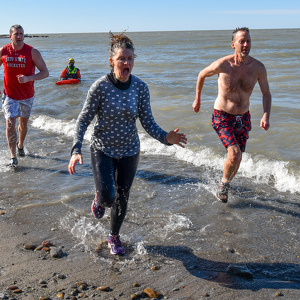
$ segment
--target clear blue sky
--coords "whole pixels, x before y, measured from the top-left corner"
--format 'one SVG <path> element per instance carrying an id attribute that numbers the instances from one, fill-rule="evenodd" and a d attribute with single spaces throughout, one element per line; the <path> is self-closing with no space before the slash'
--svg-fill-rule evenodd
<path id="1" fill-rule="evenodd" d="M 129 32 L 140 31 L 216 30 L 221 29 L 231 30 L 237 27 L 247 26 L 252 29 L 287 28 L 300 28 L 300 0 L 251 0 L 247 1 L 203 0 L 139 0 L 133 1 L 127 0 L 85 0 L 61 1 L 53 0 L 48 1 L 36 0 L 19 1 L 17 0 L 1 4 L 0 27 L 0 34 L 7 34 L 11 25 L 16 24 L 21 24 L 27 34 L 42 33 L 69 33 L 92 32 L 107 32 L 111 30 L 116 33 L 125 30 Z"/>

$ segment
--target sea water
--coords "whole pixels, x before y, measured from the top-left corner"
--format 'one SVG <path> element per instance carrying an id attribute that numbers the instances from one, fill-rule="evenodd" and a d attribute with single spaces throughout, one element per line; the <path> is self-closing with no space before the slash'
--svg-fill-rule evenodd
<path id="1" fill-rule="evenodd" d="M 207 78 L 203 89 L 201 111 L 196 114 L 191 107 L 195 97 L 195 87 L 198 74 L 202 69 L 217 59 L 231 53 L 231 31 L 149 32 L 127 34 L 134 40 L 137 56 L 132 73 L 148 84 L 150 89 L 152 110 L 156 121 L 164 130 L 169 131 L 178 128 L 187 135 L 188 143 L 185 149 L 175 146 L 168 147 L 151 138 L 138 124 L 141 142 L 141 159 L 130 197 L 127 216 L 121 231 L 122 240 L 133 247 L 136 254 L 143 255 L 147 252 L 145 244 L 174 245 L 187 245 L 195 251 L 213 251 L 229 245 L 228 235 L 234 236 L 240 247 L 251 258 L 267 253 L 277 261 L 295 262 L 300 244 L 299 229 L 300 207 L 300 135 L 299 79 L 300 75 L 299 29 L 283 29 L 279 30 L 251 30 L 252 46 L 251 55 L 265 64 L 273 100 L 269 131 L 264 131 L 259 127 L 263 113 L 261 92 L 257 83 L 251 98 L 250 112 L 252 117 L 252 129 L 239 171 L 232 183 L 228 205 L 219 203 L 214 195 L 222 175 L 226 152 L 211 125 L 211 116 L 217 93 L 217 76 Z M 11 214 L 14 210 L 38 205 L 45 207 L 45 215 L 52 206 L 61 205 L 68 207 L 69 213 L 60 220 L 62 228 L 71 231 L 78 244 L 87 249 L 96 249 L 99 244 L 106 239 L 109 232 L 109 210 L 101 221 L 95 220 L 89 210 L 94 194 L 94 184 L 90 161 L 89 142 L 92 130 L 91 125 L 86 134 L 83 149 L 84 164 L 76 167 L 77 175 L 71 176 L 67 171 L 76 119 L 82 108 L 88 89 L 95 80 L 110 71 L 108 59 L 109 33 L 86 33 L 81 34 L 52 34 L 47 37 L 27 38 L 25 42 L 37 48 L 41 53 L 50 71 L 49 78 L 35 82 L 36 95 L 25 146 L 26 158 L 19 158 L 19 167 L 13 171 L 7 166 L 10 158 L 5 135 L 5 121 L 2 111 L 0 126 L 0 171 L 1 175 L 0 208 Z M 70 57 L 74 58 L 82 76 L 82 82 L 77 85 L 56 86 L 55 83 Z M 0 39 L 0 46 L 9 43 L 10 39 Z M 0 70 L 1 86 L 3 79 L 3 66 Z M 227 234 L 219 235 L 221 229 Z"/>

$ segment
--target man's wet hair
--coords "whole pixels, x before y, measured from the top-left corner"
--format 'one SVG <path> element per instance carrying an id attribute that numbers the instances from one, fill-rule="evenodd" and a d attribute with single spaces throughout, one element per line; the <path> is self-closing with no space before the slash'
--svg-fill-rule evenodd
<path id="1" fill-rule="evenodd" d="M 16 25 L 12 25 L 10 29 L 10 35 L 12 35 L 13 31 L 18 29 L 22 29 L 23 31 L 23 27 L 21 25 L 17 24 Z"/>
<path id="2" fill-rule="evenodd" d="M 241 28 L 239 27 L 235 29 L 232 34 L 232 40 L 233 42 L 236 36 L 237 32 L 242 31 L 250 33 L 250 31 L 248 27 L 241 27 Z"/>

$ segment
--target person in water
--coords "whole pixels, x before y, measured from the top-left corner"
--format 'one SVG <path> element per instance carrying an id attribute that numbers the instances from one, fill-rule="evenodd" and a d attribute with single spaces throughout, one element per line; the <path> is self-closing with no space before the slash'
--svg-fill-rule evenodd
<path id="1" fill-rule="evenodd" d="M 215 61 L 199 73 L 196 88 L 196 96 L 193 105 L 194 112 L 199 112 L 201 103 L 201 94 L 205 79 L 214 75 L 218 74 L 218 95 L 214 105 L 214 110 L 212 116 L 212 125 L 227 150 L 227 157 L 224 165 L 223 176 L 216 196 L 222 202 L 226 203 L 228 200 L 228 191 L 230 187 L 230 183 L 238 171 L 242 158 L 242 154 L 245 150 L 247 141 L 251 127 L 251 122 L 249 110 L 250 101 L 250 97 L 256 83 L 258 82 L 262 93 L 263 111 L 263 116 L 260 122 L 260 127 L 265 130 L 269 129 L 270 125 L 269 121 L 271 108 L 271 95 L 267 78 L 267 74 L 265 66 L 259 61 L 250 56 L 251 42 L 250 33 L 248 27 L 244 27 L 233 30 L 231 46 L 234 50 L 234 54 L 226 56 Z"/>
<path id="2" fill-rule="evenodd" d="M 81 76 L 80 71 L 79 69 L 75 67 L 75 60 L 72 58 L 70 58 L 69 61 L 69 66 L 68 66 L 62 71 L 60 76 L 60 80 L 74 79 L 78 79 L 81 80 Z"/>
<path id="3" fill-rule="evenodd" d="M 115 35 L 110 32 L 110 43 L 109 60 L 111 72 L 94 82 L 88 92 L 85 103 L 76 123 L 73 147 L 71 151 L 71 157 L 68 168 L 70 174 L 75 174 L 75 165 L 83 163 L 81 148 L 84 135 L 91 121 L 96 117 L 90 146 L 91 152 L 91 161 L 96 189 L 95 196 L 91 208 L 93 216 L 99 219 L 103 217 L 106 208 L 111 208 L 111 215 L 110 234 L 108 238 L 108 245 L 112 254 L 122 255 L 126 252 L 120 240 L 119 233 L 126 213 L 130 190 L 137 170 L 140 154 L 140 142 L 136 122 L 138 117 L 143 127 L 149 135 L 166 145 L 177 144 L 183 148 L 187 141 L 185 134 L 179 132 L 178 128 L 168 133 L 158 126 L 153 117 L 150 104 L 150 96 L 147 84 L 137 77 L 131 74 L 136 56 L 133 41 L 122 33 Z"/>
<path id="4" fill-rule="evenodd" d="M 16 154 L 18 149 L 18 156 L 25 157 L 24 144 L 28 129 L 28 122 L 33 104 L 34 98 L 34 81 L 43 79 L 49 76 L 47 66 L 38 50 L 24 43 L 24 31 L 21 25 L 13 25 L 10 29 L 10 35 L 11 43 L 0 48 L 0 66 L 4 64 L 4 91 L 2 97 L 2 105 L 6 122 L 6 135 L 11 157 L 11 166 L 15 168 L 18 164 L 18 160 Z M 19 123 L 18 127 L 19 139 L 16 128 L 17 119 Z M 35 67 L 40 71 L 35 74 Z"/>

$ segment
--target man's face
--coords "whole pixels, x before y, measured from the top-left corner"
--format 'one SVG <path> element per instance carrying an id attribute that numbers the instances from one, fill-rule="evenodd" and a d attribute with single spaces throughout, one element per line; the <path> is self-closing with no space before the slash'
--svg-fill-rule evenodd
<path id="1" fill-rule="evenodd" d="M 13 44 L 16 45 L 22 45 L 22 44 L 24 41 L 24 33 L 23 29 L 20 28 L 18 29 L 13 30 L 12 35 L 11 33 L 10 38 Z"/>
<path id="2" fill-rule="evenodd" d="M 234 41 L 231 42 L 231 45 L 234 50 L 235 48 L 235 53 L 238 54 L 239 54 L 243 57 L 245 57 L 249 55 L 251 47 L 251 40 L 250 35 L 248 32 L 244 31 L 238 31 L 236 34 Z"/>

